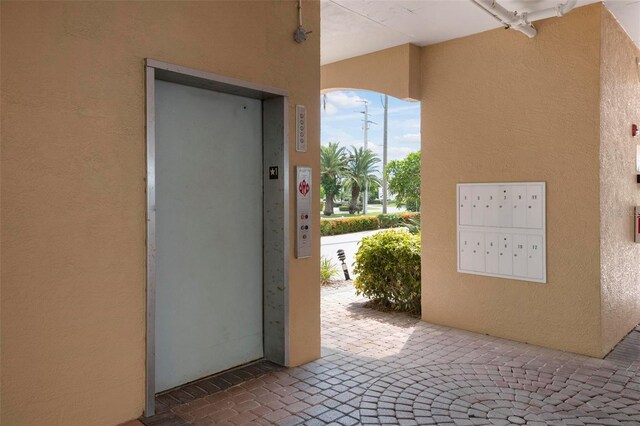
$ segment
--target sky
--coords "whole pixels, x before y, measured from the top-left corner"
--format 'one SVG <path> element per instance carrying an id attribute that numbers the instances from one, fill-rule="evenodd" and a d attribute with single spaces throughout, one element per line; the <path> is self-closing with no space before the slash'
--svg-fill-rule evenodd
<path id="1" fill-rule="evenodd" d="M 321 145 L 326 145 L 330 142 L 339 142 L 341 146 L 349 148 L 353 145 L 357 147 L 362 147 L 364 142 L 363 121 L 364 101 L 368 101 L 369 120 L 377 124 L 370 123 L 368 134 L 368 147 L 376 153 L 382 161 L 384 112 L 383 105 L 383 95 L 375 92 L 356 90 L 332 91 L 321 96 Z M 413 152 L 420 150 L 420 102 L 408 102 L 389 96 L 388 108 L 388 161 L 401 159 Z"/>

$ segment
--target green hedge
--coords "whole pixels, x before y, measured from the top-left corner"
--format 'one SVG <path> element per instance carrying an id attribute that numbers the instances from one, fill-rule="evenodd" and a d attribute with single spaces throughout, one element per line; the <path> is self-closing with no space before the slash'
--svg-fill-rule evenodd
<path id="1" fill-rule="evenodd" d="M 403 226 L 409 223 L 409 219 L 413 218 L 420 219 L 420 213 L 392 213 L 388 214 L 381 214 L 377 216 L 380 221 L 380 228 L 390 228 Z"/>
<path id="2" fill-rule="evenodd" d="M 389 228 L 401 226 L 403 222 L 400 214 L 394 213 L 396 214 L 382 214 L 378 215 L 380 222 L 381 228 Z"/>
<path id="3" fill-rule="evenodd" d="M 357 216 L 353 217 L 332 219 L 326 218 L 321 218 L 320 228 L 322 236 L 336 235 L 371 230 L 404 226 L 410 224 L 409 219 L 413 218 L 420 219 L 420 213 L 393 213 L 391 214 L 381 214 L 375 217 L 371 216 Z"/>
<path id="4" fill-rule="evenodd" d="M 377 217 L 369 216 L 359 216 L 357 217 L 331 219 L 321 219 L 320 228 L 322 236 L 335 235 L 372 230 L 380 229 L 380 222 Z"/>
<path id="5" fill-rule="evenodd" d="M 357 294 L 363 295 L 388 308 L 420 314 L 420 293 L 421 281 L 420 277 L 421 261 L 420 238 L 419 234 L 414 235 L 403 229 L 391 229 L 363 238 L 357 253 L 354 272 L 358 275 L 354 282 Z"/>
<path id="6" fill-rule="evenodd" d="M 347 205 L 342 205 L 339 207 L 339 211 L 342 212 L 348 212 L 350 208 L 349 204 L 345 204 Z M 357 206 L 357 210 L 359 213 L 362 209 L 362 204 L 358 204 Z"/>

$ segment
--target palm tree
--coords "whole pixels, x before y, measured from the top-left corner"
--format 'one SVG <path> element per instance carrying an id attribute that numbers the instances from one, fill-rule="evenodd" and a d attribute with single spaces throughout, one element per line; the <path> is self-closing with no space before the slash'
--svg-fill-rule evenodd
<path id="1" fill-rule="evenodd" d="M 321 157 L 320 161 L 321 175 L 321 185 L 325 191 L 326 199 L 324 215 L 329 215 L 333 214 L 333 205 L 334 197 L 341 189 L 340 179 L 346 169 L 347 161 L 347 156 L 345 148 L 338 145 L 338 143 L 330 143 L 325 146 L 321 146 Z"/>
<path id="2" fill-rule="evenodd" d="M 353 146 L 349 153 L 350 154 L 345 175 L 345 182 L 351 189 L 351 197 L 349 211 L 352 214 L 358 211 L 357 202 L 362 188 L 373 183 L 379 185 L 381 182 L 379 177 L 375 173 L 377 169 L 376 165 L 380 162 L 379 157 L 371 150 Z"/>

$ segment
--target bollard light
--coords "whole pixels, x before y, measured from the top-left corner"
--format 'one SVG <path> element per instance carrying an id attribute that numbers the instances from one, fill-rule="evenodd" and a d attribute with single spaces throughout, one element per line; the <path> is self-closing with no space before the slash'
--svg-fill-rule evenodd
<path id="1" fill-rule="evenodd" d="M 348 267 L 345 261 L 346 260 L 346 256 L 343 249 L 338 249 L 337 252 L 338 257 L 341 262 L 341 264 L 345 278 L 345 280 L 350 280 L 349 272 L 348 271 Z"/>

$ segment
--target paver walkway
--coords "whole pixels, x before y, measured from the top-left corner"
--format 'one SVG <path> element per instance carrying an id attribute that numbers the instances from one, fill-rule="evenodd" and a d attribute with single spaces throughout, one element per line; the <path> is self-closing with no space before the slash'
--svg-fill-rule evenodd
<path id="1" fill-rule="evenodd" d="M 640 384 L 638 354 L 640 332 L 633 332 L 605 361 L 429 324 L 404 314 L 379 312 L 362 307 L 366 300 L 355 296 L 351 287 L 323 289 L 322 308 L 322 358 L 297 368 L 274 371 L 231 388 L 172 408 L 175 417 L 149 424 L 249 424 L 318 425 L 322 424 L 487 425 L 529 424 L 535 425 L 640 425 Z"/>

